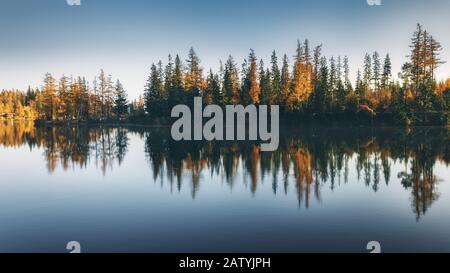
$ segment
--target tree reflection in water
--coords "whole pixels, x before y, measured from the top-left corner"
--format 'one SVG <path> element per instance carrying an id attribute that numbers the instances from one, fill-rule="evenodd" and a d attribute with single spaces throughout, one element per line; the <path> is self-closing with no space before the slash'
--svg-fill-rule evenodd
<path id="1" fill-rule="evenodd" d="M 357 177 L 374 191 L 378 191 L 381 183 L 390 184 L 391 166 L 394 162 L 404 164 L 404 169 L 397 174 L 404 188 L 411 191 L 412 207 L 418 220 L 439 196 L 436 185 L 441 180 L 433 174 L 436 161 L 450 164 L 450 135 L 448 129 L 438 128 L 398 129 L 340 128 L 306 127 L 301 130 L 284 129 L 279 148 L 276 152 L 261 152 L 258 143 L 252 142 L 175 142 L 171 140 L 169 128 L 152 129 L 136 128 L 115 128 L 103 126 L 89 127 L 85 126 L 73 127 L 36 127 L 32 124 L 23 122 L 17 123 L 2 121 L 0 127 L 0 145 L 7 147 L 15 147 L 27 145 L 30 149 L 38 148 L 43 150 L 48 170 L 51 174 L 59 165 L 64 170 L 78 166 L 83 168 L 92 163 L 104 173 L 123 162 L 129 146 L 129 134 L 136 134 L 145 141 L 145 154 L 151 168 L 154 180 L 168 181 L 172 189 L 181 190 L 183 182 L 190 180 L 192 185 L 192 195 L 194 199 L 199 190 L 204 172 L 221 176 L 231 188 L 238 181 L 248 182 L 251 193 L 256 194 L 258 190 L 258 184 L 265 180 L 269 180 L 274 194 L 287 193 L 290 186 L 294 184 L 300 206 L 309 207 L 311 197 L 321 202 L 321 187 L 326 186 L 334 189 L 343 183 L 348 183 L 349 172 L 356 171 Z M 356 169 L 352 170 L 348 165 L 355 158 Z M 185 179 L 188 173 L 191 179 Z"/>

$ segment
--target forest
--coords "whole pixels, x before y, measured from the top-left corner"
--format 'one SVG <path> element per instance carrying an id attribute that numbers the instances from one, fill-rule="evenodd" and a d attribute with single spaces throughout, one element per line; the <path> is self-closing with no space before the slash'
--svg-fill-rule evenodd
<path id="1" fill-rule="evenodd" d="M 166 64 L 160 61 L 151 65 L 147 82 L 139 99 L 129 102 L 124 86 L 102 70 L 91 83 L 84 77 L 63 76 L 58 80 L 49 73 L 45 74 L 41 88 L 30 88 L 26 91 L 14 90 L 1 90 L 0 95 L 0 119 L 21 119 L 54 122 L 141 122 L 148 123 L 164 121 L 170 116 L 170 109 L 177 104 L 192 104 L 194 97 L 201 96 L 205 105 L 213 104 L 222 105 L 280 105 L 284 118 L 291 120 L 341 119 L 352 121 L 358 120 L 375 121 L 407 125 L 423 124 L 446 125 L 450 124 L 450 78 L 439 83 L 436 78 L 436 71 L 444 61 L 440 58 L 443 46 L 427 31 L 419 23 L 411 38 L 409 60 L 401 67 L 401 71 L 395 78 L 392 74 L 392 65 L 390 55 L 382 56 L 377 52 L 367 53 L 364 58 L 364 66 L 357 71 L 356 81 L 352 82 L 350 78 L 349 60 L 347 56 L 327 57 L 322 55 L 322 45 L 312 46 L 308 40 L 298 41 L 296 50 L 292 60 L 285 54 L 280 59 L 274 50 L 267 65 L 262 59 L 258 60 L 255 51 L 251 49 L 247 58 L 239 68 L 231 54 L 224 63 L 220 62 L 220 70 L 215 72 L 210 69 L 206 74 L 201 66 L 200 59 L 192 47 L 184 63 L 179 55 L 169 56 Z"/>

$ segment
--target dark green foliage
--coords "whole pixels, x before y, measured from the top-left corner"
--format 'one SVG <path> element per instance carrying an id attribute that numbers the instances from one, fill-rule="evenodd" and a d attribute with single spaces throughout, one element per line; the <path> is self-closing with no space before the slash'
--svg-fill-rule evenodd
<path id="1" fill-rule="evenodd" d="M 115 87 L 114 111 L 115 115 L 120 119 L 124 118 L 128 112 L 128 106 L 127 95 L 120 81 L 118 80 Z"/>

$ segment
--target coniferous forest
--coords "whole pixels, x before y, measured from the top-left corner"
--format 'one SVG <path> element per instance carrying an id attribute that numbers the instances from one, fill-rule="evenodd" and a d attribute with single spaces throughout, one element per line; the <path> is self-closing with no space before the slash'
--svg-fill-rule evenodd
<path id="1" fill-rule="evenodd" d="M 230 54 L 218 71 L 204 71 L 199 57 L 192 47 L 185 61 L 178 55 L 169 55 L 165 65 L 162 61 L 152 64 L 146 86 L 138 100 L 128 101 L 126 90 L 122 83 L 101 70 L 98 76 L 90 82 L 85 77 L 63 76 L 58 80 L 50 73 L 45 74 L 42 86 L 25 91 L 15 90 L 2 90 L 0 94 L 0 119 L 22 119 L 52 122 L 143 122 L 148 123 L 163 120 L 170 116 L 170 109 L 177 104 L 191 104 L 194 96 L 201 96 L 205 104 L 228 105 L 232 104 L 279 105 L 284 117 L 289 116 L 289 120 L 319 120 L 378 121 L 387 123 L 409 125 L 421 124 L 448 125 L 450 121 L 450 79 L 439 81 L 435 77 L 437 69 L 445 61 L 441 59 L 442 45 L 427 31 L 419 23 L 411 38 L 408 62 L 403 65 L 398 75 L 393 75 L 390 55 L 381 56 L 378 52 L 366 53 L 363 67 L 357 71 L 356 82 L 350 79 L 350 61 L 347 56 L 326 57 L 322 53 L 322 45 L 311 45 L 308 40 L 298 41 L 294 56 L 278 55 L 274 50 L 269 60 L 258 59 L 254 50 L 250 50 L 248 57 L 240 66 Z"/>

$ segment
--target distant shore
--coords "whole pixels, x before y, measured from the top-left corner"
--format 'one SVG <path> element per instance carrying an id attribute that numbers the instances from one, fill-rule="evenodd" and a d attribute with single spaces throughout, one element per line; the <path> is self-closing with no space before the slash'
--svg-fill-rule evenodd
<path id="1" fill-rule="evenodd" d="M 350 117 L 343 115 L 331 114 L 327 115 L 303 117 L 283 116 L 280 119 L 280 125 L 284 127 L 295 127 L 299 125 L 312 126 L 334 126 L 357 127 L 443 127 L 450 128 L 450 125 L 438 119 L 438 115 L 428 114 L 428 122 L 422 122 L 418 123 L 410 122 L 400 122 L 395 120 L 394 117 L 385 115 L 381 116 L 376 116 L 372 118 L 357 116 Z M 157 118 L 153 119 L 145 117 L 145 118 L 118 120 L 110 120 L 100 121 L 96 120 L 84 121 L 48 121 L 38 120 L 16 119 L 0 119 L 0 121 L 25 122 L 34 123 L 35 126 L 112 126 L 135 127 L 157 127 L 162 128 L 171 126 L 174 120 L 167 118 Z"/>

